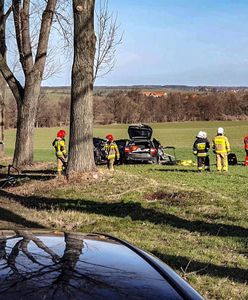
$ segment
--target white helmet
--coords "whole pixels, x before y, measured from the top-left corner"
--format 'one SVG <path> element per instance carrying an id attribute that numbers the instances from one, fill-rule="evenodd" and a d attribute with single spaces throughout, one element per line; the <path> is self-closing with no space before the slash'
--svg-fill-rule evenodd
<path id="1" fill-rule="evenodd" d="M 203 132 L 205 131 L 201 132 L 203 133 L 203 138 L 205 138 L 206 140 L 207 136 L 207 132 Z"/>
<path id="2" fill-rule="evenodd" d="M 198 138 L 204 138 L 204 132 L 203 131 L 199 131 L 197 135 L 195 136 Z"/>
<path id="3" fill-rule="evenodd" d="M 224 133 L 224 129 L 221 127 L 220 126 L 217 130 L 217 134 L 223 135 Z"/>

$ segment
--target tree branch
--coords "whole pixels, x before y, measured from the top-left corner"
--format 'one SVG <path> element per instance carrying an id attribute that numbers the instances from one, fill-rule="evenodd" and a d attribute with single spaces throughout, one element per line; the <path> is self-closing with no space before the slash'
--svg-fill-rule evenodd
<path id="1" fill-rule="evenodd" d="M 24 90 L 22 86 L 18 80 L 16 78 L 12 72 L 7 64 L 6 59 L 0 53 L 0 70 L 2 74 L 10 88 L 17 102 L 19 101 L 22 102 L 23 94 L 24 94 Z"/>
<path id="2" fill-rule="evenodd" d="M 23 70 L 25 74 L 29 74 L 32 70 L 33 66 L 33 59 L 31 42 L 30 35 L 30 19 L 29 14 L 30 14 L 29 10 L 30 4 L 30 0 L 24 0 L 23 3 L 23 8 L 20 15 L 22 27 L 21 29 L 22 41 L 22 45 L 24 60 L 24 68 Z"/>
<path id="3" fill-rule="evenodd" d="M 23 69 L 25 69 L 24 66 L 24 55 L 22 45 L 23 45 L 22 41 L 21 26 L 20 9 L 19 0 L 13 0 L 12 5 L 13 11 L 14 23 L 16 35 L 16 40 L 19 53 L 20 61 L 20 62 L 22 65 Z"/>
<path id="4" fill-rule="evenodd" d="M 42 17 L 41 26 L 38 45 L 37 50 L 35 61 L 35 65 L 40 72 L 42 74 L 40 74 L 42 77 L 44 70 L 47 53 L 49 35 L 54 14 L 55 9 L 57 2 L 57 0 L 48 0 L 46 8 L 43 13 Z"/>
<path id="5" fill-rule="evenodd" d="M 97 77 L 101 77 L 111 72 L 115 65 L 115 55 L 117 46 L 121 44 L 123 36 L 123 34 L 119 35 L 119 26 L 117 23 L 117 17 L 114 18 L 113 14 L 108 11 L 108 0 L 103 0 L 103 4 L 100 0 L 100 6 L 99 13 L 96 13 L 97 23 L 97 30 L 96 34 L 97 38 L 96 49 L 96 53 L 94 65 L 94 82 Z"/>

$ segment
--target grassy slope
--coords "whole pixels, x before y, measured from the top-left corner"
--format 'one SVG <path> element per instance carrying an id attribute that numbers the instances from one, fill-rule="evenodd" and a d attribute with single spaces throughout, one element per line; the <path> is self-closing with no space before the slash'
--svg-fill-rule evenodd
<path id="1" fill-rule="evenodd" d="M 67 230 L 94 231 L 107 232 L 127 240 L 154 253 L 178 271 L 208 299 L 248 299 L 247 288 L 248 269 L 247 250 L 248 223 L 247 218 L 247 189 L 248 169 L 240 165 L 231 168 L 229 174 L 219 174 L 215 171 L 208 173 L 198 173 L 191 167 L 144 165 L 119 166 L 115 173 L 105 177 L 101 182 L 83 185 L 75 183 L 73 187 L 53 180 L 49 182 L 28 182 L 25 188 L 14 188 L 1 192 L 0 205 L 1 218 L 0 225 L 6 227 L 26 225 L 31 227 L 35 224 Z M 212 138 L 218 125 L 225 128 L 230 141 L 241 160 L 244 158 L 242 138 L 246 130 L 247 122 L 187 122 L 172 124 L 154 124 L 155 136 L 165 145 L 176 145 L 179 158 L 192 159 L 191 148 L 196 132 L 201 129 L 206 129 Z M 50 144 L 57 129 L 38 129 L 36 136 L 36 157 L 40 157 L 44 160 L 53 160 L 53 151 Z M 95 136 L 103 136 L 111 131 L 117 138 L 126 137 L 126 125 L 95 127 Z M 7 133 L 8 146 L 13 142 L 13 131 Z M 105 167 L 101 167 L 100 171 L 105 174 Z"/>

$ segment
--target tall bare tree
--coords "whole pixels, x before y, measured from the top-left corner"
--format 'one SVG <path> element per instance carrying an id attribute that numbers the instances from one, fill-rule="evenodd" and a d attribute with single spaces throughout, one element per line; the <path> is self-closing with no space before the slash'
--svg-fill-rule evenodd
<path id="1" fill-rule="evenodd" d="M 68 175 L 70 175 L 74 172 L 78 173 L 85 172 L 90 172 L 95 170 L 95 166 L 93 152 L 93 145 L 92 141 L 93 135 L 93 73 L 95 49 L 95 45 L 96 39 L 94 29 L 94 14 L 95 0 L 73 0 L 74 36 L 74 58 L 72 72 L 71 108 L 70 119 L 70 131 L 69 150 L 68 171 Z"/>
<path id="2" fill-rule="evenodd" d="M 41 83 L 44 71 L 47 54 L 48 42 L 57 0 L 47 0 L 42 15 L 38 42 L 35 53 L 32 45 L 30 30 L 30 10 L 31 0 L 26 0 L 22 1 L 16 0 L 12 0 L 12 7 L 16 40 L 19 54 L 19 58 L 25 79 L 23 87 L 10 68 L 5 57 L 0 52 L 0 71 L 8 84 L 17 102 L 17 128 L 15 148 L 13 163 L 16 166 L 32 163 L 33 159 L 33 136 L 38 99 L 40 94 Z M 0 40 L 0 49 L 5 41 L 6 40 Z M 2 1 L 4 6 L 4 1 Z"/>

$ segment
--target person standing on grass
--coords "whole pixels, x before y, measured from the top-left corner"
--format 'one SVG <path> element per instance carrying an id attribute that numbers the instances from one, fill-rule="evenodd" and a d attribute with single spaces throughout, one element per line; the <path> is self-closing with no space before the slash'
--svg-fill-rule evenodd
<path id="1" fill-rule="evenodd" d="M 61 176 L 62 172 L 66 170 L 67 163 L 66 158 L 67 160 L 67 154 L 65 138 L 66 132 L 63 130 L 59 130 L 57 133 L 57 137 L 53 142 L 52 144 L 55 149 L 55 153 L 57 160 L 57 168 L 58 176 Z"/>
<path id="2" fill-rule="evenodd" d="M 244 138 L 244 146 L 246 154 L 244 165 L 247 166 L 248 166 L 248 133 Z"/>
<path id="3" fill-rule="evenodd" d="M 217 131 L 217 135 L 214 137 L 213 142 L 213 151 L 216 155 L 216 163 L 217 171 L 228 171 L 228 154 L 230 151 L 230 145 L 227 137 L 225 136 L 224 135 L 224 129 L 221 127 L 219 127 Z"/>
<path id="4" fill-rule="evenodd" d="M 115 161 L 115 159 L 119 160 L 120 156 L 119 150 L 117 145 L 114 141 L 113 135 L 111 134 L 109 134 L 106 136 L 107 142 L 105 145 L 105 149 L 107 158 L 107 165 L 108 169 L 112 171 L 114 170 L 113 166 Z"/>
<path id="5" fill-rule="evenodd" d="M 207 138 L 207 133 L 203 131 L 199 131 L 196 137 L 196 139 L 193 145 L 193 152 L 197 157 L 197 163 L 198 171 L 201 171 L 205 169 L 205 170 L 210 171 L 210 162 L 208 152 L 210 148 L 210 144 Z"/>

